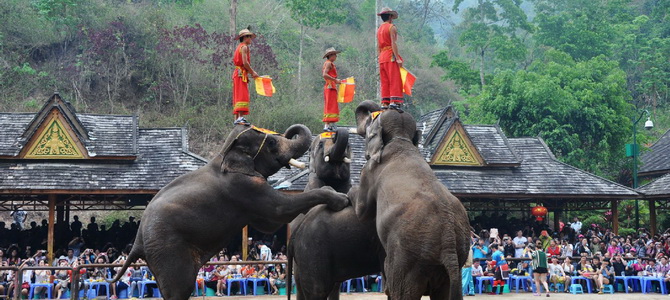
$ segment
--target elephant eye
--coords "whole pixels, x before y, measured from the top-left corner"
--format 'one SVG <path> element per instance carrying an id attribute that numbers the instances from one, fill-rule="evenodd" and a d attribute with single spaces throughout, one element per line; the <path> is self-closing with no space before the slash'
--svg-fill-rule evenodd
<path id="1" fill-rule="evenodd" d="M 268 139 L 267 142 L 267 146 L 273 149 L 276 148 L 277 142 L 276 140 L 272 139 Z"/>

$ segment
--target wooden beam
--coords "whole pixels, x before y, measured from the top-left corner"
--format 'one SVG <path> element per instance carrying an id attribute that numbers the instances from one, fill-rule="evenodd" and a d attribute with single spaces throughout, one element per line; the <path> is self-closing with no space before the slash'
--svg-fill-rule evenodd
<path id="1" fill-rule="evenodd" d="M 48 244 L 47 249 L 48 253 L 47 256 L 49 264 L 51 266 L 54 258 L 54 235 L 55 213 L 55 209 L 57 198 L 56 194 L 50 194 L 48 200 L 49 211 L 48 218 Z"/>
<path id="2" fill-rule="evenodd" d="M 153 190 L 117 190 L 111 189 L 89 190 L 77 190 L 55 189 L 42 190 L 28 189 L 3 189 L 5 190 L 0 190 L 0 194 L 23 195 L 39 195 L 60 194 L 83 195 L 119 195 L 126 194 L 130 195 L 135 194 L 155 194 L 159 192 L 159 189 Z"/>
<path id="3" fill-rule="evenodd" d="M 248 226 L 245 226 L 242 231 L 242 260 L 246 261 L 247 260 L 248 252 Z"/>
<path id="4" fill-rule="evenodd" d="M 656 205 L 655 200 L 649 200 L 648 203 L 649 203 L 650 221 L 650 232 L 652 237 L 656 234 L 657 224 Z"/>
<path id="5" fill-rule="evenodd" d="M 613 200 L 611 201 L 612 221 L 612 230 L 616 236 L 617 234 L 618 236 L 619 224 L 618 200 Z"/>

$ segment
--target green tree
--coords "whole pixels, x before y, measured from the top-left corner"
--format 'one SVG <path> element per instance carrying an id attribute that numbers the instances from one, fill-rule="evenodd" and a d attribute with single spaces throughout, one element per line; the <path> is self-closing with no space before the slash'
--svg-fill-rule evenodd
<path id="1" fill-rule="evenodd" d="M 522 0 L 478 0 L 477 5 L 465 9 L 464 20 L 461 26 L 463 30 L 459 39 L 461 46 L 465 46 L 467 51 L 477 56 L 479 61 L 479 71 L 481 87 L 486 84 L 485 75 L 485 64 L 487 56 L 502 61 L 515 61 L 523 59 L 526 53 L 526 47 L 519 33 L 534 31 L 527 19 L 526 13 L 520 7 Z M 452 10 L 457 13 L 464 0 L 455 0 Z"/>
<path id="2" fill-rule="evenodd" d="M 452 80 L 461 87 L 464 91 L 470 91 L 474 88 L 478 88 L 480 83 L 480 78 L 478 72 L 470 67 L 468 63 L 456 59 L 452 59 L 447 51 L 442 51 L 433 56 L 432 66 L 437 66 L 445 70 L 445 75 L 441 78 L 444 80 Z"/>
<path id="3" fill-rule="evenodd" d="M 347 14 L 343 8 L 345 3 L 343 0 L 287 0 L 286 4 L 290 11 L 293 19 L 300 24 L 300 39 L 298 61 L 298 86 L 300 87 L 302 79 L 301 76 L 303 55 L 304 39 L 307 28 L 319 29 L 321 25 L 327 25 L 342 22 L 345 18 Z"/>
<path id="4" fill-rule="evenodd" d="M 491 84 L 486 87 L 477 101 L 477 109 L 491 120 L 497 119 L 504 131 L 512 137 L 527 136 L 541 136 L 560 160 L 574 166 L 600 174 L 607 170 L 609 165 L 623 155 L 623 146 L 629 137 L 631 108 L 629 93 L 626 89 L 625 73 L 619 68 L 617 62 L 607 60 L 601 56 L 582 62 L 574 62 L 568 54 L 553 50 L 547 53 L 545 60 L 534 63 L 528 71 L 524 70 L 517 71 L 507 70 L 497 74 Z"/>
<path id="5" fill-rule="evenodd" d="M 549 46 L 569 54 L 576 60 L 587 60 L 599 55 L 610 55 L 611 42 L 615 37 L 616 33 L 614 25 L 624 21 L 629 16 L 622 12 L 626 7 L 623 1 L 592 1 L 570 0 L 533 0 L 537 14 L 533 21 L 538 27 L 534 38 L 542 45 Z"/>

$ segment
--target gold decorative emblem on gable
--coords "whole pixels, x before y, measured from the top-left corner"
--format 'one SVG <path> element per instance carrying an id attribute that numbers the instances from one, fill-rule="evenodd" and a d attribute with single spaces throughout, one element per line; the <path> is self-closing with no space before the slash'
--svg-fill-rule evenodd
<path id="1" fill-rule="evenodd" d="M 73 138 L 57 113 L 53 112 L 49 118 L 48 117 L 42 128 L 36 134 L 37 138 L 33 138 L 31 142 L 27 145 L 28 149 L 25 153 L 24 158 L 31 159 L 79 159 L 86 158 L 84 153 L 77 143 L 77 139 Z"/>
<path id="2" fill-rule="evenodd" d="M 465 133 L 464 129 L 459 122 L 455 122 L 450 129 L 443 142 L 436 152 L 434 156 L 432 164 L 437 165 L 455 165 L 478 166 L 483 166 L 483 159 Z"/>

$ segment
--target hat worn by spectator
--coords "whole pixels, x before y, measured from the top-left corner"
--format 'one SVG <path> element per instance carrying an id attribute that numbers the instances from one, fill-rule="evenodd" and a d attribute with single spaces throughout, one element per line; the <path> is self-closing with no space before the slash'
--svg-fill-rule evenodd
<path id="1" fill-rule="evenodd" d="M 64 261 L 69 262 L 69 261 L 66 256 L 60 256 L 58 259 L 58 263 L 61 263 L 59 262 Z"/>
<path id="2" fill-rule="evenodd" d="M 241 38 L 245 36 L 252 36 L 252 40 L 254 38 L 256 38 L 256 34 L 250 31 L 251 30 L 247 28 L 240 31 L 239 32 L 237 39 Z"/>
<path id="3" fill-rule="evenodd" d="M 377 15 L 379 16 L 384 15 L 386 14 L 391 15 L 391 19 L 397 19 L 398 17 L 398 13 L 390 8 L 388 7 L 384 7 Z"/>
<path id="4" fill-rule="evenodd" d="M 337 54 L 342 52 L 341 51 L 337 51 L 334 47 L 329 47 L 331 48 L 326 49 L 323 57 L 324 59 L 333 54 Z"/>

